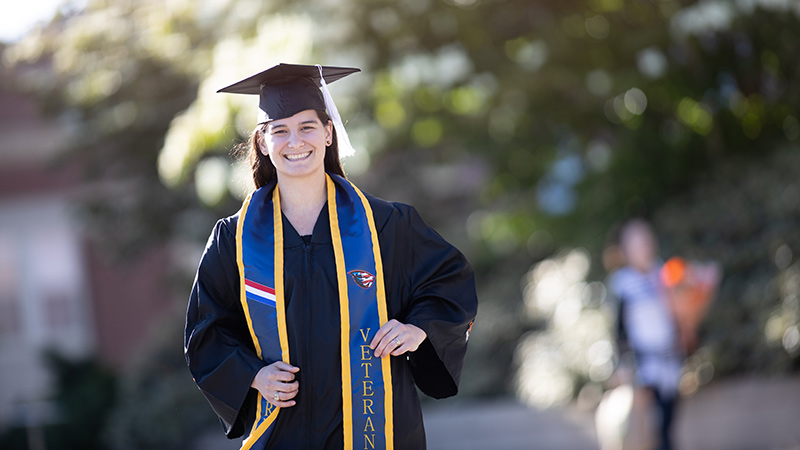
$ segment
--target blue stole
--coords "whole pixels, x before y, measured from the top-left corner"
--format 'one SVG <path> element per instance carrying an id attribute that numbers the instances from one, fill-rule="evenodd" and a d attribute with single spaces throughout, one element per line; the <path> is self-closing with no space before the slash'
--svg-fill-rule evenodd
<path id="1" fill-rule="evenodd" d="M 377 360 L 368 346 L 378 329 L 388 321 L 382 264 L 377 232 L 371 208 L 364 194 L 350 182 L 336 175 L 328 174 L 326 180 L 331 234 L 335 258 L 340 309 L 344 449 L 393 449 L 393 405 L 390 356 Z M 268 364 L 281 360 L 290 364 L 283 281 L 283 225 L 280 204 L 279 187 L 275 185 L 259 188 L 244 201 L 237 226 L 236 247 L 240 281 L 240 299 L 257 355 Z M 242 450 L 265 448 L 280 410 L 259 393 L 257 398 L 256 419 L 249 435 L 243 442 Z"/>

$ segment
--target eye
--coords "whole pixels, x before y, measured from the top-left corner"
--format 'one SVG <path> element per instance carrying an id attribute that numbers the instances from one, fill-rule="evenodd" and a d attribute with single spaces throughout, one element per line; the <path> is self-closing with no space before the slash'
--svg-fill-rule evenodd
<path id="1" fill-rule="evenodd" d="M 301 128 L 301 131 L 309 131 L 315 129 L 315 127 L 311 125 L 306 125 Z"/>
<path id="2" fill-rule="evenodd" d="M 271 135 L 282 135 L 286 133 L 286 130 L 280 129 L 279 130 L 275 130 L 271 132 Z"/>

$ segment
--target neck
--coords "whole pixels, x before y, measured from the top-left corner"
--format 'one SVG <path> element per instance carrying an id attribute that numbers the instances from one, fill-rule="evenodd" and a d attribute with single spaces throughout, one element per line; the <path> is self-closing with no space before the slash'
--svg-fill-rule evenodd
<path id="1" fill-rule="evenodd" d="M 648 262 L 646 263 L 632 264 L 631 266 L 636 270 L 642 273 L 648 273 L 652 270 L 656 263 L 652 262 Z"/>
<path id="2" fill-rule="evenodd" d="M 278 183 L 280 191 L 281 210 L 300 235 L 308 235 L 312 232 L 318 216 L 327 199 L 327 193 L 325 172 L 306 177 L 300 178 L 278 176 Z"/>

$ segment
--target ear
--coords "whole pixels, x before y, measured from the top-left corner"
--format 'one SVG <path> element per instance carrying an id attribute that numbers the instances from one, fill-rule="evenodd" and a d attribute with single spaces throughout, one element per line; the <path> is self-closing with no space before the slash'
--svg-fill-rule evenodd
<path id="1" fill-rule="evenodd" d="M 258 146 L 258 150 L 265 156 L 268 156 L 268 150 L 266 144 L 265 133 L 266 132 L 260 129 L 256 131 L 256 133 Z"/>
<path id="2" fill-rule="evenodd" d="M 331 120 L 328 120 L 328 121 L 325 127 L 326 131 L 326 140 L 331 140 L 332 138 L 333 128 L 333 124 Z"/>

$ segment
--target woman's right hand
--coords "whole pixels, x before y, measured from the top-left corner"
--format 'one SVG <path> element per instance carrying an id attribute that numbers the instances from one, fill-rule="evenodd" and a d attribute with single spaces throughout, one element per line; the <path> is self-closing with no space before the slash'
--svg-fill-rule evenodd
<path id="1" fill-rule="evenodd" d="M 294 406 L 296 403 L 293 399 L 298 393 L 299 385 L 295 378 L 295 374 L 301 369 L 290 365 L 282 361 L 278 361 L 260 369 L 254 378 L 251 387 L 257 389 L 265 399 L 274 405 L 283 408 Z"/>

